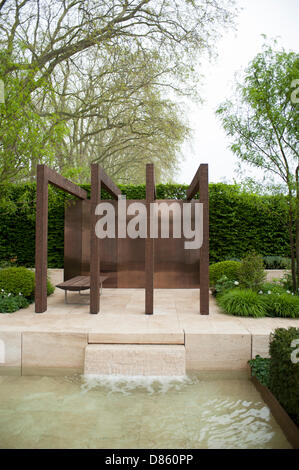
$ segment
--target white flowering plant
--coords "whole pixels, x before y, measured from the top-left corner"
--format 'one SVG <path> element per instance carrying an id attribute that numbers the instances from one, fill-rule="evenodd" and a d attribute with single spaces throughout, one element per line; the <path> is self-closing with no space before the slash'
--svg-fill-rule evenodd
<path id="1" fill-rule="evenodd" d="M 223 275 L 216 283 L 212 293 L 216 296 L 224 292 L 225 291 L 235 288 L 238 288 L 239 284 L 239 281 L 235 280 L 229 280 L 227 276 Z"/>
<path id="2" fill-rule="evenodd" d="M 25 308 L 31 303 L 20 293 L 17 294 L 5 291 L 4 289 L 0 289 L 0 313 L 12 313 L 22 308 Z"/>

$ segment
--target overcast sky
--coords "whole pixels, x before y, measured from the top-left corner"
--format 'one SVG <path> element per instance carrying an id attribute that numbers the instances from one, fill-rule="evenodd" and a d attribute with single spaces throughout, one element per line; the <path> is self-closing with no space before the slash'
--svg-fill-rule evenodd
<path id="1" fill-rule="evenodd" d="M 182 183 L 190 183 L 200 163 L 209 163 L 209 178 L 211 182 L 233 182 L 237 177 L 235 172 L 237 159 L 229 149 L 229 140 L 226 136 L 218 119 L 215 115 L 215 111 L 219 104 L 232 95 L 235 73 L 243 70 L 257 53 L 261 51 L 264 40 L 261 35 L 266 34 L 269 39 L 279 37 L 279 44 L 287 50 L 298 50 L 299 28 L 299 0 L 236 0 L 243 8 L 237 20 L 237 30 L 226 33 L 218 45 L 218 59 L 205 70 L 205 81 L 202 89 L 205 102 L 203 105 L 192 105 L 188 114 L 189 124 L 194 131 L 192 141 L 185 144 L 183 148 L 184 158 L 177 176 L 176 181 Z"/>

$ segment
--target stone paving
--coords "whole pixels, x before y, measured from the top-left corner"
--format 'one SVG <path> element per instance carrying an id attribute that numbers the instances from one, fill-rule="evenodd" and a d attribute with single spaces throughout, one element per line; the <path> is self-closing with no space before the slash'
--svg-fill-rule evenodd
<path id="1" fill-rule="evenodd" d="M 199 289 L 156 289 L 154 297 L 155 314 L 151 316 L 144 314 L 144 300 L 145 294 L 143 289 L 104 289 L 101 298 L 101 309 L 99 315 L 89 315 L 89 305 L 65 305 L 64 300 L 64 291 L 57 289 L 48 299 L 48 311 L 42 314 L 34 314 L 34 304 L 13 314 L 0 314 L 0 344 L 5 344 L 6 356 L 4 365 L 0 363 L 0 370 L 9 367 L 17 373 L 31 373 L 35 370 L 54 370 L 64 368 L 82 372 L 86 344 L 125 344 L 185 344 L 187 369 L 198 370 L 220 370 L 227 369 L 234 370 L 247 368 L 247 361 L 257 354 L 264 356 L 268 355 L 269 333 L 280 327 L 299 326 L 299 319 L 262 318 L 258 319 L 229 316 L 220 312 L 212 295 L 210 301 L 210 316 L 199 315 Z M 50 270 L 50 275 L 54 285 L 62 281 L 62 270 Z M 78 293 L 70 293 L 69 301 L 86 302 L 87 297 L 80 297 Z"/>

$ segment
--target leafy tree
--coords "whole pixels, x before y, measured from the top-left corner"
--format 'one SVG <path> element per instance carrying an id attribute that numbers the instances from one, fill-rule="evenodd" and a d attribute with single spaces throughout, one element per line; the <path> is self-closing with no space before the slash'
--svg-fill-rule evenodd
<path id="1" fill-rule="evenodd" d="M 211 53 L 221 28 L 231 25 L 235 11 L 234 0 L 100 0 L 27 0 L 2 0 L 0 4 L 0 77 L 5 82 L 7 98 L 10 91 L 10 85 L 15 78 L 21 86 L 21 94 L 15 93 L 18 99 L 7 102 L 0 109 L 3 132 L 1 136 L 2 153 L 11 163 L 2 167 L 2 180 L 12 181 L 26 174 L 33 176 L 36 162 L 51 160 L 52 165 L 65 171 L 79 172 L 83 153 L 89 162 L 92 152 L 109 166 L 109 172 L 126 180 L 126 161 L 142 157 L 145 147 L 148 153 L 168 151 L 168 164 L 161 171 L 161 175 L 174 166 L 175 153 L 187 130 L 178 110 L 171 102 L 167 89 L 177 94 L 194 94 L 198 80 L 198 70 L 194 65 L 199 55 L 205 52 Z M 90 65 L 90 56 L 98 59 Z M 4 129 L 8 136 L 8 142 L 4 137 Z M 11 129 L 16 128 L 15 138 Z M 16 144 L 21 151 L 15 152 Z M 25 112 L 17 111 L 22 106 Z M 32 132 L 28 132 L 29 121 Z M 130 140 L 130 147 L 124 144 Z"/>
<path id="2" fill-rule="evenodd" d="M 290 251 L 291 250 L 293 286 L 296 292 L 299 284 L 299 155 L 298 140 L 299 136 L 298 115 L 298 102 L 294 86 L 298 82 L 299 72 L 299 56 L 294 52 L 287 52 L 283 50 L 275 50 L 273 46 L 265 44 L 262 51 L 251 62 L 245 72 L 242 82 L 237 84 L 235 99 L 227 101 L 219 106 L 217 113 L 221 120 L 227 135 L 231 137 L 232 141 L 231 149 L 241 162 L 263 170 L 266 175 L 272 175 L 281 180 L 285 187 L 288 196 Z M 294 223 L 296 227 L 296 235 L 294 235 Z M 296 263 L 297 265 L 297 280 L 296 277 Z"/>
<path id="3" fill-rule="evenodd" d="M 5 101 L 0 104 L 0 184 L 8 181 L 14 182 L 27 176 L 31 169 L 35 161 L 50 164 L 54 162 L 54 144 L 60 141 L 64 132 L 65 128 L 63 123 L 57 121 L 54 114 L 46 119 L 41 118 L 32 105 L 32 96 L 29 90 L 35 83 L 33 74 L 28 74 L 25 78 L 22 73 L 19 74 L 13 73 L 9 75 L 4 75 L 4 88 Z M 1 75 L 1 55 L 0 53 L 0 77 Z"/>
<path id="4" fill-rule="evenodd" d="M 179 147 L 188 133 L 188 127 L 184 123 L 178 106 L 163 94 L 157 82 L 165 70 L 158 55 L 144 51 L 132 52 L 128 49 L 114 48 L 113 55 L 108 56 L 97 48 L 88 54 L 90 62 L 82 64 L 79 71 L 69 61 L 52 75 L 52 84 L 56 94 L 46 94 L 40 97 L 37 107 L 41 116 L 52 117 L 53 113 L 61 122 L 65 122 L 68 130 L 62 141 L 56 144 L 56 163 L 59 170 L 67 176 L 71 174 L 80 182 L 88 182 L 91 162 L 99 162 L 109 175 L 119 182 L 140 182 L 144 180 L 145 174 L 144 168 L 147 161 L 154 161 L 157 180 L 170 178 L 177 168 Z"/>

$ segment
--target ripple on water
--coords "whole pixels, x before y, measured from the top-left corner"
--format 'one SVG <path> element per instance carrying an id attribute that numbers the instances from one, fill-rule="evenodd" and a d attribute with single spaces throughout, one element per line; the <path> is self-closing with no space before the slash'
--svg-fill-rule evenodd
<path id="1" fill-rule="evenodd" d="M 221 448 L 290 448 L 284 436 L 267 407 L 250 381 L 246 378 L 213 374 L 193 374 L 179 377 L 109 376 L 100 376 L 32 377 L 26 376 L 0 379 L 0 448 Z"/>

